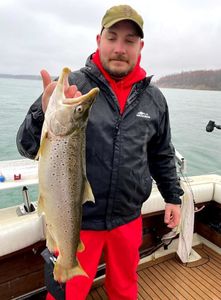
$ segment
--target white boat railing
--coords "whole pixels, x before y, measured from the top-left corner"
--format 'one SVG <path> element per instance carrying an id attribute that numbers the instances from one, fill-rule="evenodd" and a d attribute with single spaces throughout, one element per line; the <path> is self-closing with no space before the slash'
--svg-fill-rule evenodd
<path id="1" fill-rule="evenodd" d="M 35 203 L 31 203 L 29 200 L 28 190 L 27 186 L 36 185 L 38 184 L 38 162 L 33 160 L 27 159 L 20 159 L 16 160 L 0 161 L 0 191 L 20 187 L 22 188 L 23 200 L 24 203 L 18 207 L 18 214 L 21 215 L 31 212 L 35 209 Z M 183 174 L 186 170 L 186 162 L 183 156 L 176 150 L 175 153 L 177 169 L 177 172 Z"/>
<path id="2" fill-rule="evenodd" d="M 184 157 L 176 150 L 175 151 L 175 157 L 177 166 L 177 170 L 178 172 L 184 174 L 182 173 L 186 173 L 187 167 L 186 161 Z"/>
<path id="3" fill-rule="evenodd" d="M 38 184 L 38 162 L 33 160 L 27 159 L 17 159 L 19 160 L 0 161 L 0 190 L 8 189 L 25 186 L 34 185 Z M 177 171 L 182 173 L 186 172 L 186 161 L 182 155 L 176 150 L 175 154 L 177 166 Z"/>
<path id="4" fill-rule="evenodd" d="M 33 160 L 27 159 L 20 159 L 18 160 L 0 161 L 0 190 L 9 189 L 13 188 L 38 184 L 38 162 Z"/>

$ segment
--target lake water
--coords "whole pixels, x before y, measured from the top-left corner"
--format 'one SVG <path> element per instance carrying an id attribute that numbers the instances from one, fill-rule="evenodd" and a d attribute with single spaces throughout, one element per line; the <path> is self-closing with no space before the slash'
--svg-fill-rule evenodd
<path id="1" fill-rule="evenodd" d="M 173 89 L 161 89 L 167 100 L 169 108 L 173 143 L 175 147 L 184 157 L 187 161 L 187 175 L 198 175 L 212 173 L 221 174 L 221 130 L 214 129 L 211 133 L 206 132 L 205 128 L 209 120 L 213 120 L 217 124 L 221 124 L 221 91 L 206 91 Z M 17 150 L 15 141 L 18 128 L 25 116 L 29 107 L 40 94 L 42 91 L 42 82 L 37 80 L 4 79 L 0 78 L 0 161 L 4 160 L 17 159 L 22 158 Z M 0 191 L 0 208 L 21 203 L 22 199 L 21 188 L 12 190 Z M 35 201 L 37 196 L 37 187 L 30 187 L 31 193 L 31 200 Z"/>

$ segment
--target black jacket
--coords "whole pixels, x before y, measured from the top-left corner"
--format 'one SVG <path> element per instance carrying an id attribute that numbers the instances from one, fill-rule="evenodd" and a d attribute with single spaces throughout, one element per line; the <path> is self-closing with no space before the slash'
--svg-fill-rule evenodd
<path id="1" fill-rule="evenodd" d="M 140 215 L 142 203 L 150 196 L 152 185 L 152 177 L 156 181 L 159 189 L 166 202 L 177 204 L 181 203 L 180 197 L 183 193 L 179 185 L 176 172 L 174 153 L 174 149 L 171 143 L 171 138 L 167 103 L 161 92 L 155 87 L 150 84 L 150 78 L 146 78 L 134 85 L 128 99 L 124 113 L 121 115 L 116 97 L 103 76 L 94 64 L 88 59 L 86 66 L 79 71 L 71 73 L 69 77 L 70 84 L 76 84 L 79 90 L 84 94 L 94 87 L 100 87 L 100 92 L 92 107 L 86 131 L 86 152 L 87 176 L 95 196 L 96 204 L 86 202 L 83 206 L 82 228 L 98 230 L 111 229 L 131 221 Z M 44 116 L 41 106 L 41 96 L 37 101 L 31 106 L 25 119 L 19 129 L 17 136 L 17 146 L 20 153 L 29 158 L 34 158 L 39 147 L 40 137 Z"/>

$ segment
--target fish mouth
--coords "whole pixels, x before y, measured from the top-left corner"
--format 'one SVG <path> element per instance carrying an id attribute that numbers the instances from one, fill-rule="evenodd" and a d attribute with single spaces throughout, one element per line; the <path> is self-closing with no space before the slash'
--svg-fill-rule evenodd
<path id="1" fill-rule="evenodd" d="M 84 103 L 84 105 L 88 103 L 89 106 L 95 99 L 99 91 L 99 87 L 98 89 L 97 87 L 92 89 L 87 93 L 78 97 L 72 98 L 63 98 L 62 100 L 62 104 L 67 105 L 78 105 Z M 68 77 L 71 72 L 71 71 L 68 67 L 64 67 L 66 68 L 63 68 L 62 72 L 58 80 L 58 86 L 60 86 L 63 90 L 66 82 L 68 85 Z"/>
<path id="2" fill-rule="evenodd" d="M 98 89 L 97 87 L 92 89 L 87 93 L 85 94 L 75 98 L 67 98 L 63 99 L 63 104 L 68 105 L 79 105 L 84 103 L 85 106 L 90 106 L 93 101 L 94 101 L 96 97 L 99 92 L 99 87 Z"/>

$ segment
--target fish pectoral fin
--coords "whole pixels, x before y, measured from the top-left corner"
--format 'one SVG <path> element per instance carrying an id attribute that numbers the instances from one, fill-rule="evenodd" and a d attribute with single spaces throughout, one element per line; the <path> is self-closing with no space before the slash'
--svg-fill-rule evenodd
<path id="1" fill-rule="evenodd" d="M 90 201 L 94 203 L 95 203 L 95 199 L 93 194 L 91 186 L 88 180 L 86 178 L 85 180 L 85 184 L 83 198 L 83 202 L 82 202 L 83 204 L 88 201 Z"/>
<path id="2" fill-rule="evenodd" d="M 83 269 L 80 265 L 78 261 L 78 265 L 71 269 L 66 268 L 61 265 L 57 262 L 55 263 L 54 270 L 54 279 L 59 282 L 65 283 L 68 280 L 74 277 L 75 276 L 79 276 L 79 275 L 88 277 L 88 275 Z"/>
<path id="3" fill-rule="evenodd" d="M 85 247 L 82 241 L 80 241 L 80 243 L 78 245 L 77 252 L 83 252 L 85 249 Z"/>
<path id="4" fill-rule="evenodd" d="M 37 208 L 38 214 L 39 215 L 41 215 L 44 211 L 44 199 L 42 195 L 40 193 L 38 200 Z"/>

